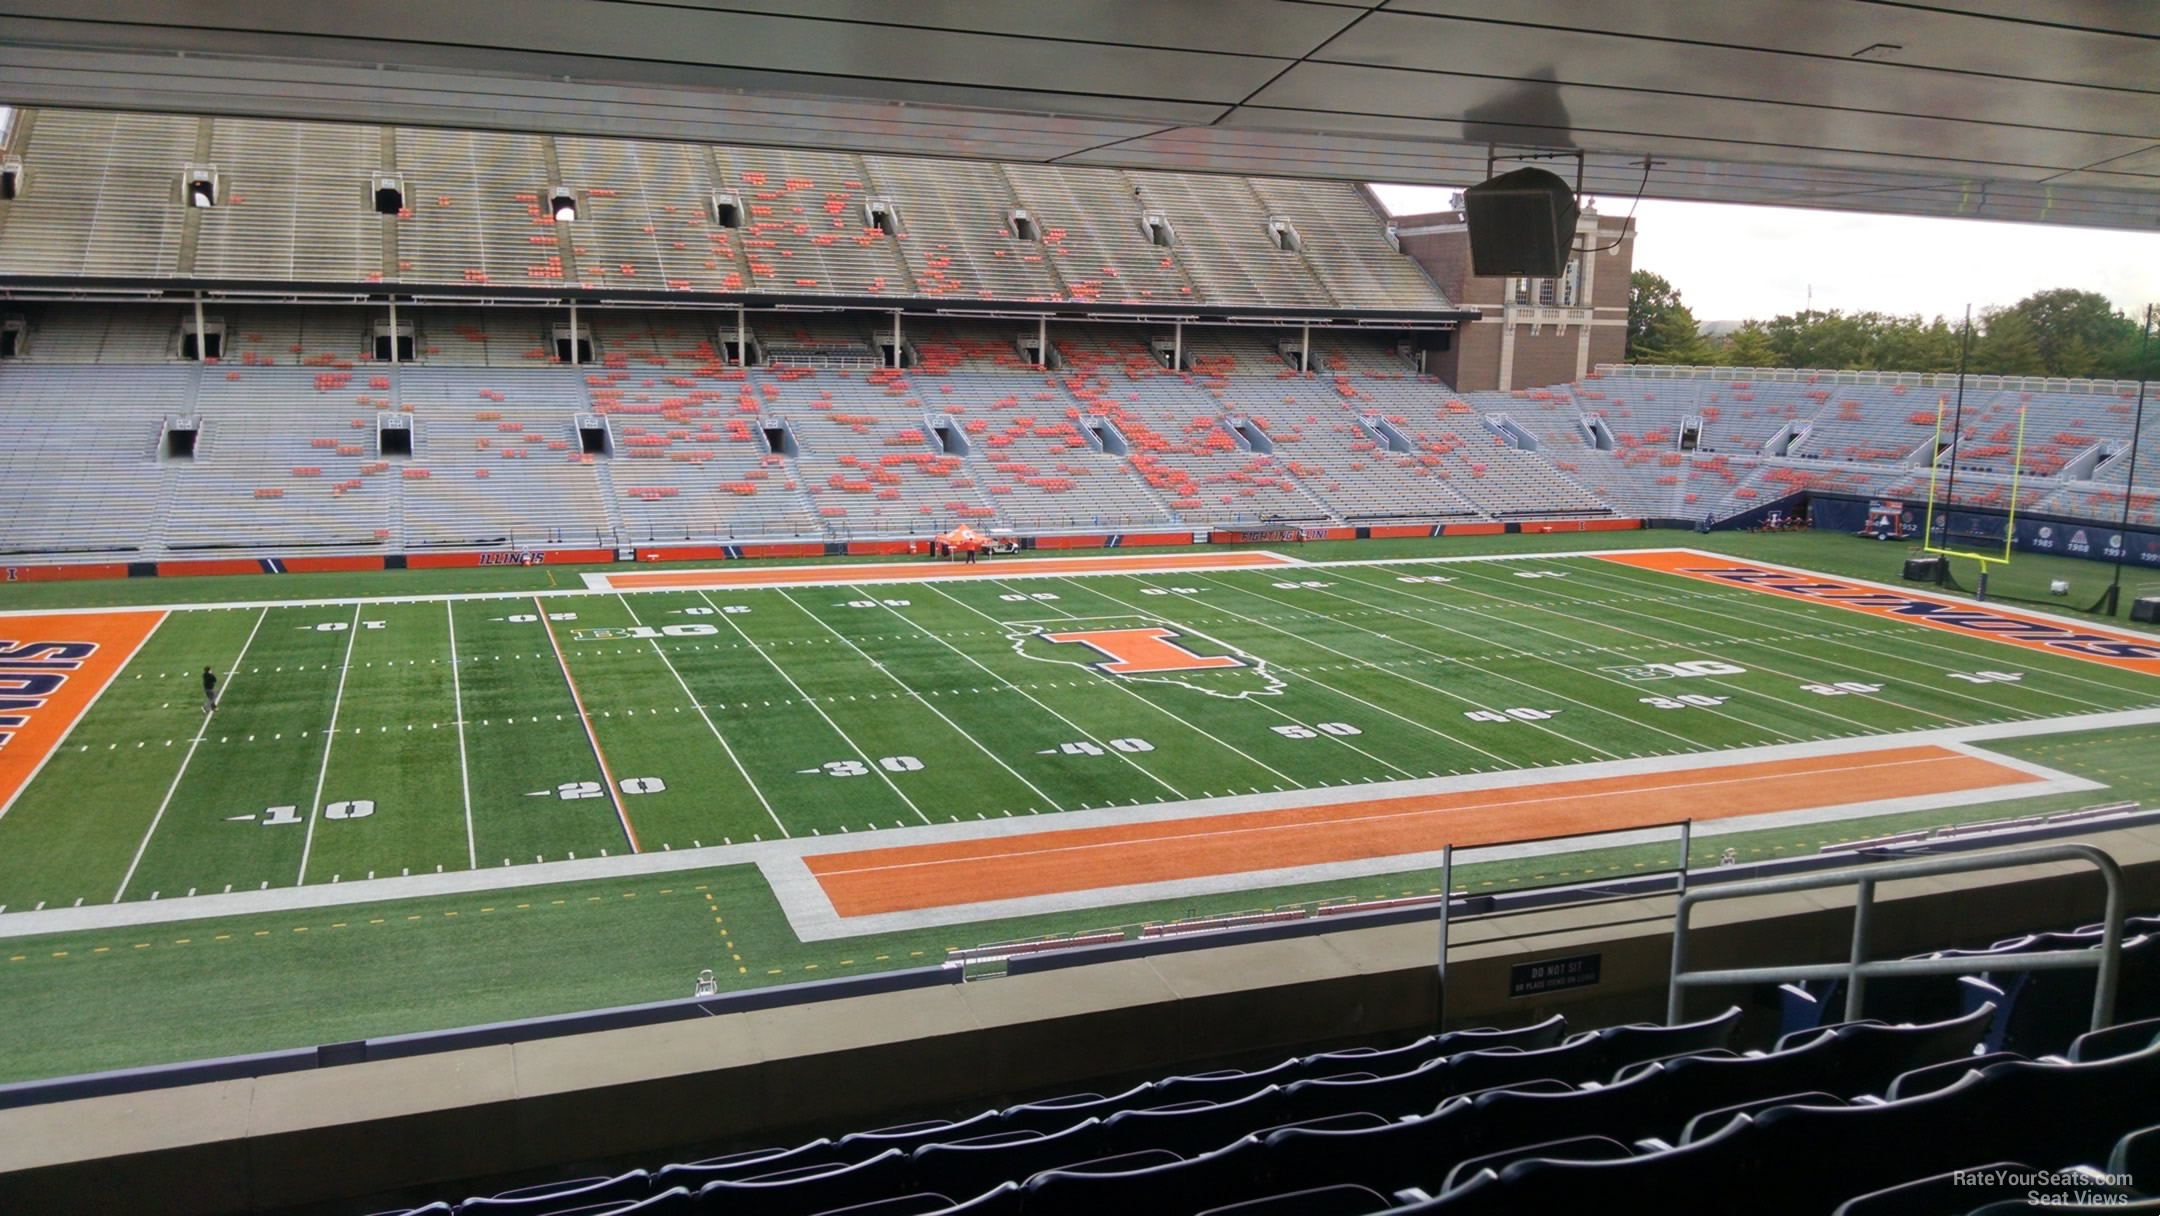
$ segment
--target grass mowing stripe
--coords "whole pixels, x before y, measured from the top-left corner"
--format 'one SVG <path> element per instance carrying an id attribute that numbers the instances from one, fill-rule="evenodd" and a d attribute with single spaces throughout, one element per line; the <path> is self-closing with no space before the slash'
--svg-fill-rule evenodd
<path id="1" fill-rule="evenodd" d="M 1803 604 L 1753 590 L 1706 585 L 1691 598 L 1794 619 L 1808 625 L 1832 624 L 1893 640 L 1902 654 L 1926 649 L 1974 662 L 1995 662 L 2002 657 L 1997 644 L 1957 635 L 1940 635 L 1926 629 L 1826 605 Z M 2119 684 L 2087 674 L 2091 667 L 2082 661 L 2020 648 L 2015 653 L 2019 662 L 2051 660 L 2051 674 L 2068 681 L 2141 697 L 2154 696 L 2151 678 L 2140 673 L 2119 672 L 2126 683 Z M 1621 584 L 1655 585 L 1621 572 L 1626 568 L 1603 562 L 1585 563 L 1586 569 Z M 2083 707 L 2091 702 L 2065 693 L 2034 689 L 2030 690 Z M 1936 639 L 1949 636 L 1973 650 Z M 1946 672 L 1957 669 L 1939 664 L 1925 664 Z M 1872 648 L 1845 643 L 1872 652 Z"/>
<path id="2" fill-rule="evenodd" d="M 213 713 L 205 712 L 201 726 L 190 744 L 189 749 L 158 807 L 115 891 L 112 902 L 121 902 L 187 770 L 209 727 Z M 265 607 L 259 613 L 256 621 L 227 671 L 224 687 L 227 693 L 269 610 Z"/>
<path id="3" fill-rule="evenodd" d="M 1350 742 L 1348 738 L 1324 732 L 1319 736 L 1349 749 L 1406 778 L 1414 778 L 1417 774 Z M 1290 724 L 1307 726 L 1294 716 L 1263 698 L 1247 698 L 1248 702 Z M 1068 619 L 1079 620 L 1084 619 L 1055 603 L 1048 605 Z M 1009 585 L 1000 581 L 999 586 Z"/>
<path id="4" fill-rule="evenodd" d="M 454 725 L 456 730 L 459 759 L 461 795 L 466 829 L 469 867 L 477 868 L 476 840 L 472 809 L 469 764 L 465 732 L 461 674 L 459 670 L 454 613 L 450 601 L 444 604 L 448 629 L 453 698 Z"/>
<path id="5" fill-rule="evenodd" d="M 1540 686 L 1476 664 L 1464 663 L 1492 677 L 1529 690 L 1547 694 L 1598 715 L 1613 719 L 1630 728 L 1646 729 L 1665 736 L 1692 750 L 1701 747 L 1701 742 L 1625 716 L 1615 711 L 1584 701 L 1565 692 L 1557 685 Z M 1411 614 L 1381 607 L 1364 600 L 1339 594 L 1323 588 L 1306 588 L 1322 595 L 1386 613 L 1412 623 L 1457 634 L 1481 645 L 1498 645 L 1516 654 L 1546 662 L 1575 674 L 1590 674 L 1496 639 L 1486 639 L 1428 621 Z M 1247 592 L 1261 598 L 1434 657 L 1448 658 L 1452 657 L 1391 635 L 1385 634 L 1301 605 L 1259 592 Z"/>
<path id="6" fill-rule="evenodd" d="M 1013 692 L 1023 697 L 1080 734 L 1082 739 L 1101 748 L 1107 736 L 1099 737 L 1030 693 L 1024 690 L 1016 683 L 990 668 L 916 620 L 880 600 L 880 604 L 892 615 L 960 657 Z M 1174 785 L 1136 761 L 1123 751 L 1115 748 L 1105 748 L 1105 754 L 1113 755 L 1178 798 L 1182 799 L 1187 796 Z"/>
<path id="7" fill-rule="evenodd" d="M 321 764 L 313 798 L 306 816 L 306 829 L 295 885 L 304 887 L 317 823 L 322 814 L 322 795 L 328 774 L 344 692 L 351 667 L 352 653 L 360 631 L 360 606 L 355 604 L 352 621 L 347 626 L 348 640 L 344 658 L 340 668 L 329 726 L 326 732 Z"/>
<path id="8" fill-rule="evenodd" d="M 591 718 L 584 705 L 554 632 L 547 608 L 536 595 L 533 599 L 536 615 L 546 635 L 581 725 L 601 773 L 605 792 L 615 810 L 626 840 L 633 854 L 639 852 L 639 842 L 622 800 L 622 796 L 598 741 Z"/>
<path id="9" fill-rule="evenodd" d="M 1632 692 L 1637 686 L 1627 681 L 1494 639 L 1489 640 L 1416 615 L 1382 607 L 1357 597 L 1339 597 L 1417 622 L 1475 639 L 1482 644 L 1497 644 L 1517 653 L 1580 675 L 1615 685 Z M 1518 621 L 1504 621 L 1487 613 L 1452 605 L 1444 605 L 1507 628 L 1526 630 L 1560 641 L 1563 650 L 1582 646 L 1580 640 Z M 1429 593 L 1408 591 L 1398 587 L 1351 577 L 1341 566 L 1330 571 L 1342 581 L 1405 597 L 1424 604 L 1439 607 L 1445 603 Z M 1800 741 L 1798 737 L 1723 711 L 1721 707 L 1706 707 L 1706 712 L 1746 728 L 1751 732 L 1763 731 L 1788 741 Z M 1698 746 L 1698 741 L 1639 721 L 1624 719 L 1631 725 L 1653 730 L 1690 746 Z M 1601 645 L 1592 644 L 1593 649 L 1626 660 L 1630 657 Z"/>
<path id="10" fill-rule="evenodd" d="M 690 688 L 656 639 L 649 639 L 655 653 L 660 658 L 694 710 L 719 743 L 767 815 L 785 839 L 790 835 L 763 792 L 727 740 L 708 714 L 704 706 Z M 634 624 L 642 626 L 643 622 L 625 596 L 617 595 Z"/>
<path id="11" fill-rule="evenodd" d="M 844 742 L 925 825 L 932 821 L 921 809 L 892 779 L 889 773 L 855 742 L 764 648 L 754 641 L 729 615 L 722 612 L 706 593 L 700 590 L 699 595 L 711 609 L 736 632 L 746 646 L 763 659 L 796 692 L 797 696 L 822 718 Z"/>
<path id="12" fill-rule="evenodd" d="M 1861 650 L 1871 661 L 1867 667 L 1858 666 L 1814 652 L 1810 656 L 1866 676 L 1884 678 L 1883 664 L 1902 664 L 1940 673 L 1950 669 L 1921 660 L 1906 659 L 1893 647 L 1880 650 L 1853 646 L 1834 638 L 1802 633 L 1787 629 L 1778 629 L 1780 636 L 1815 647 L 1831 646 Z M 1931 697 L 1969 703 L 1991 713 L 2002 708 L 1998 703 L 1945 688 L 1923 685 L 1914 680 L 1913 686 Z M 1698 623 L 1697 628 L 1731 644 L 1767 649 L 1780 649 L 1776 643 L 1742 637 Z M 1976 720 L 1937 712 L 1886 694 L 1874 694 L 1884 703 L 1901 705 L 1913 712 L 1936 717 L 1948 724 Z M 1690 615 L 1698 618 L 1704 616 L 1725 620 L 1739 620 L 1730 614 L 1706 609 L 1689 609 Z M 1633 613 L 1669 623 L 1671 618 L 1658 613 Z M 1661 606 L 1672 607 L 1667 601 L 1659 600 Z"/>
<path id="13" fill-rule="evenodd" d="M 1309 683 L 1361 704 L 1459 746 L 1484 756 L 1505 768 L 1521 767 L 1517 763 L 1430 725 L 1405 715 L 1277 661 L 1275 667 L 1286 674 L 1296 674 Z M 1360 658 L 1217 604 L 1210 607 L 1240 621 L 1281 635 L 1348 660 L 1361 667 L 1386 675 L 1395 675 Z M 1475 704 L 1457 694 L 1404 676 L 1400 678 L 1464 704 Z M 1535 722 L 1527 723 L 1546 733 L 1565 739 L 1569 737 Z M 1104 593 L 1106 598 L 1133 608 L 1129 602 Z M 1612 753 L 1593 748 L 1610 758 Z"/>
<path id="14" fill-rule="evenodd" d="M 979 739 L 953 722 L 946 714 L 932 705 L 913 688 L 893 674 L 887 665 L 874 659 L 822 618 L 811 612 L 784 588 L 778 590 L 781 597 L 820 626 L 918 703 L 928 709 L 950 728 L 1042 799 L 1052 810 L 1061 811 L 1065 808 L 1060 803 L 984 745 Z M 861 592 L 861 587 L 851 586 L 851 590 Z"/>
<path id="15" fill-rule="evenodd" d="M 1687 628 L 1690 624 L 1627 609 L 1610 603 L 1587 600 L 1547 588 L 1547 592 L 1573 603 L 1596 603 L 1608 616 L 1601 623 L 1603 628 L 1648 642 L 1671 645 L 1675 648 L 1707 658 L 1717 659 L 1704 640 L 1661 637 L 1629 630 L 1612 623 L 1610 614 L 1623 614 L 1642 618 L 1664 628 Z M 1858 733 L 1878 733 L 1886 729 L 1853 719 L 1812 704 L 1773 694 L 1774 698 L 1795 709 L 1836 720 Z M 1456 567 L 1467 578 L 1483 577 L 1512 590 L 1514 585 L 1501 582 L 1498 576 L 1475 568 L 1486 563 L 1465 563 Z M 1802 685 L 1817 681 L 1782 669 L 1758 663 L 1752 669 L 1793 680 Z M 1556 610 L 1533 602 L 1508 600 L 1513 605 L 1556 616 L 1565 616 Z M 1906 708 L 1892 699 L 1881 698 L 1883 704 Z M 1722 634 L 1717 640 L 1731 640 Z M 1930 717 L 1943 717 L 1929 712 Z"/>

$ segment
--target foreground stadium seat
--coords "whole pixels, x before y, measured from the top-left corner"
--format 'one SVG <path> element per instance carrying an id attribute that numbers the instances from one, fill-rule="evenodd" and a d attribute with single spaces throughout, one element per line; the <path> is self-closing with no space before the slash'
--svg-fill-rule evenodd
<path id="1" fill-rule="evenodd" d="M 1205 1210 L 1197 1216 L 1360 1216 L 1381 1211 L 1391 1205 L 1386 1197 L 1365 1187 L 1352 1185 L 1338 1185 L 1278 1194 Z"/>
<path id="2" fill-rule="evenodd" d="M 794 1148 L 757 1150 L 721 1156 L 683 1164 L 669 1164 L 653 1174 L 652 1185 L 657 1190 L 679 1185 L 694 1189 L 714 1180 L 742 1178 L 760 1174 L 768 1174 L 807 1165 L 834 1165 L 846 1163 L 835 1153 L 832 1140 L 820 1138 Z"/>
<path id="3" fill-rule="evenodd" d="M 637 1170 L 613 1177 L 593 1177 L 526 1187 L 500 1193 L 492 1197 L 467 1199 L 455 1208 L 459 1216 L 535 1216 L 609 1201 L 642 1199 L 654 1190 L 651 1177 L 645 1170 Z"/>
<path id="4" fill-rule="evenodd" d="M 1015 1216 L 1020 1210 L 1023 1194 L 1018 1184 L 1006 1182 L 985 1193 L 936 1212 L 932 1216 Z"/>
<path id="5" fill-rule="evenodd" d="M 2013 1197 L 2021 1201 L 2030 1187 L 1993 1183 L 1972 1177 L 1976 1174 L 2032 1174 L 2038 1172 L 2033 1166 L 2012 1162 L 1995 1162 L 1924 1177 L 1848 1199 L 1837 1207 L 1832 1216 L 1906 1216 L 1920 1212 L 1959 1212 Z"/>
<path id="6" fill-rule="evenodd" d="M 1023 1209 L 1027 1216 L 1104 1216 L 1111 1213 L 1190 1213 L 1210 1205 L 1255 1196 L 1261 1185 L 1260 1164 L 1265 1152 L 1259 1142 L 1248 1139 L 1218 1150 L 1182 1160 L 1160 1149 L 1105 1159 L 1079 1168 L 1049 1171 L 1035 1176 L 1025 1184 Z"/>
<path id="7" fill-rule="evenodd" d="M 1001 1126 L 1007 1130 L 1033 1130 L 1047 1133 L 1066 1127 L 1090 1117 L 1105 1118 L 1120 1111 L 1154 1104 L 1152 1084 L 1141 1084 L 1119 1094 L 1106 1097 L 1099 1094 L 1079 1094 L 1009 1107 L 1001 1114 Z"/>
<path id="8" fill-rule="evenodd" d="M 1949 1087 L 1970 1072 L 1981 1070 L 1996 1064 L 2016 1062 L 2030 1062 L 2028 1057 L 2013 1052 L 1990 1052 L 1950 1060 L 1910 1070 L 1898 1076 L 1882 1096 L 1892 1101 L 1921 1096 Z"/>
<path id="9" fill-rule="evenodd" d="M 1499 1171 L 1516 1160 L 1535 1158 L 1577 1161 L 1597 1161 L 1625 1159 L 1633 1155 L 1628 1146 L 1604 1136 L 1582 1136 L 1521 1146 L 1466 1159 L 1456 1164 L 1443 1181 L 1441 1190 L 1447 1190 L 1485 1170 Z"/>
<path id="10" fill-rule="evenodd" d="M 999 1130 L 1001 1112 L 990 1110 L 960 1121 L 926 1121 L 845 1135 L 834 1142 L 835 1155 L 846 1160 L 864 1160 L 890 1147 L 908 1153 L 920 1145 L 952 1141 Z"/>
<path id="11" fill-rule="evenodd" d="M 1303 1060 L 1293 1058 L 1267 1068 L 1249 1071 L 1227 1070 L 1184 1076 L 1173 1076 L 1154 1083 L 1154 1096 L 1162 1106 L 1196 1100 L 1218 1102 L 1241 1098 L 1270 1085 L 1285 1085 L 1308 1074 Z"/>
<path id="12" fill-rule="evenodd" d="M 948 1210 L 953 1206 L 951 1199 L 943 1195 L 924 1192 L 894 1196 L 841 1208 L 828 1209 L 813 1216 L 920 1216 Z"/>
<path id="13" fill-rule="evenodd" d="M 904 1192 L 912 1182 L 908 1157 L 896 1149 L 889 1149 L 875 1157 L 858 1163 L 834 1166 L 809 1166 L 776 1174 L 707 1183 L 698 1193 L 698 1210 L 725 1216 L 810 1216 L 834 1208 L 858 1204 Z"/>
<path id="14" fill-rule="evenodd" d="M 1222 1147 L 1244 1135 L 1280 1121 L 1284 1110 L 1281 1087 L 1270 1086 L 1235 1100 L 1218 1103 L 1194 1102 L 1119 1112 L 1104 1121 L 1104 1134 L 1113 1152 L 1153 1147 L 1166 1148 L 1187 1158 Z"/>
<path id="15" fill-rule="evenodd" d="M 696 1210 L 695 1198 L 686 1188 L 675 1187 L 643 1199 L 622 1203 L 605 1203 L 562 1210 L 550 1210 L 546 1216 L 688 1216 Z"/>
<path id="16" fill-rule="evenodd" d="M 2160 1038 L 2160 1017 L 2119 1024 L 2080 1035 L 2071 1044 L 2066 1056 L 2074 1062 L 2093 1062 L 2143 1050 Z"/>
<path id="17" fill-rule="evenodd" d="M 2132 1179 L 2142 1194 L 2160 1197 L 2160 1124 L 2132 1131 L 2118 1140 L 2111 1151 L 2105 1170 L 2109 1175 Z"/>
<path id="18" fill-rule="evenodd" d="M 1088 1118 L 1048 1134 L 1025 1130 L 1014 1130 L 950 1142 L 925 1145 L 913 1151 L 912 1163 L 919 1186 L 950 1195 L 978 1195 L 1004 1182 L 1020 1183 L 1036 1173 L 1091 1160 L 1105 1154 L 1101 1120 Z"/>

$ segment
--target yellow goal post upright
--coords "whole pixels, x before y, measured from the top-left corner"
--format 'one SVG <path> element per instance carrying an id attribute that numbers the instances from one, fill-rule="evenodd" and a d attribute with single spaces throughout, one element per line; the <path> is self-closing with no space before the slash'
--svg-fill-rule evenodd
<path id="1" fill-rule="evenodd" d="M 2028 407 L 2020 405 L 2012 460 L 2011 484 L 2000 553 L 1950 548 L 1949 514 L 1957 506 L 1954 496 L 1957 469 L 1964 437 L 1957 421 L 1953 421 L 1950 446 L 1946 449 L 1942 438 L 1946 411 L 1950 404 L 1947 397 L 1939 397 L 1922 537 L 1923 552 L 1943 558 L 1946 576 L 1949 558 L 1969 558 L 1980 566 L 1974 593 L 1977 599 L 1986 600 L 1988 575 L 1992 566 L 2005 565 L 2012 559 Z M 1937 494 L 1943 456 L 1949 456 L 1951 467 L 1940 499 Z M 1942 506 L 1945 521 L 1939 544 L 1935 524 L 1938 501 Z M 1962 411 L 1962 376 L 1958 401 L 1960 418 Z"/>

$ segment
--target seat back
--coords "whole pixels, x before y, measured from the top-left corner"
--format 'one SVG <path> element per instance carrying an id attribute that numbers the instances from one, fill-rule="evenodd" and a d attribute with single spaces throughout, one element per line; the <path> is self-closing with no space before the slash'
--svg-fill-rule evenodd
<path id="1" fill-rule="evenodd" d="M 912 1180 L 908 1157 L 895 1148 L 864 1161 L 825 1168 L 810 1167 L 777 1176 L 709 1182 L 698 1191 L 699 1209 L 736 1216 L 808 1216 L 901 1193 L 910 1188 Z"/>
<path id="2" fill-rule="evenodd" d="M 503 1192 L 491 1197 L 467 1199 L 456 1207 L 458 1214 L 472 1213 L 476 1216 L 515 1216 L 519 1214 L 539 1214 L 611 1201 L 628 1201 L 645 1198 L 653 1192 L 653 1180 L 646 1170 L 639 1169 L 617 1176 L 590 1177 L 564 1182 L 537 1185 Z"/>
<path id="3" fill-rule="evenodd" d="M 1087 1161 L 1105 1155 L 1101 1120 L 1088 1118 L 1049 1134 L 1025 1131 L 1002 1133 L 949 1143 L 932 1143 L 915 1149 L 912 1158 L 918 1186 L 954 1196 L 982 1194 L 1003 1182 L 1021 1183 L 1035 1173 Z"/>

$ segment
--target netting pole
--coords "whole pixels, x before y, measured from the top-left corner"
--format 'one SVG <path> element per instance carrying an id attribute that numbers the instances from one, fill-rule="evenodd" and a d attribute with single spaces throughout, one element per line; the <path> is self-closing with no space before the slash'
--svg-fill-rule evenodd
<path id="1" fill-rule="evenodd" d="M 2148 381 L 2146 370 L 2149 364 L 2150 347 L 2154 318 L 2154 306 L 2148 305 L 2141 337 L 2138 366 L 2139 380 L 2120 530 L 2126 534 L 2131 521 L 2131 503 L 2136 490 L 2138 447 L 2142 431 L 2142 416 Z M 2127 534 L 2122 543 L 2118 544 L 2112 582 L 2106 596 L 2106 611 L 2111 617 L 2117 615 L 2120 583 L 2128 543 Z"/>
<path id="2" fill-rule="evenodd" d="M 1945 543 L 1949 540 L 1951 533 L 1950 515 L 1955 505 L 1955 485 L 1959 460 L 1962 454 L 1962 410 L 1968 360 L 1972 337 L 1971 308 L 1969 303 L 1965 315 L 1957 375 L 1957 384 L 1952 423 L 1952 435 L 1948 451 L 1951 461 L 1945 492 L 1943 533 Z M 1949 562 L 1946 554 L 1940 569 L 1947 573 Z M 1983 563 L 1982 576 L 1984 580 L 1985 567 Z M 1947 542 L 1942 547 L 1948 549 Z"/>
<path id="3" fill-rule="evenodd" d="M 1442 864 L 1442 896 L 1438 927 L 1437 981 L 1435 1033 L 1444 1032 L 1447 982 L 1447 964 L 1450 940 L 1452 889 L 1452 862 L 1453 844 L 1444 845 Z"/>

